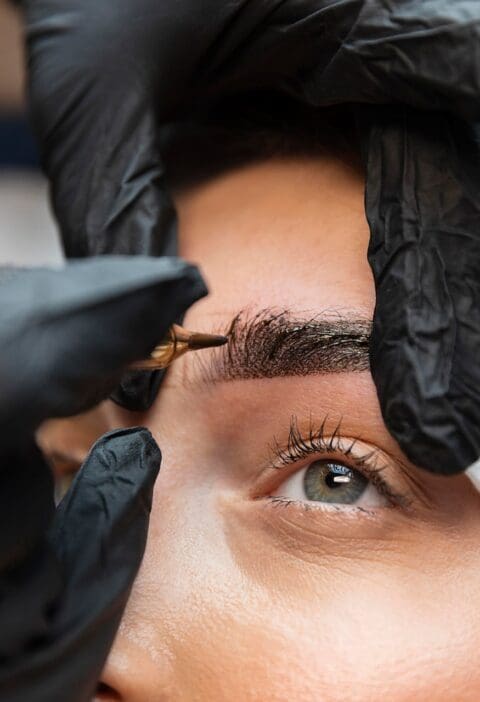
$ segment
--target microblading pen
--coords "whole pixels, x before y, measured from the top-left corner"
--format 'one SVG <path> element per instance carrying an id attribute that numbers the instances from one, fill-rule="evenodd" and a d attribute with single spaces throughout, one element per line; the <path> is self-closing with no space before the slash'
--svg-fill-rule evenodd
<path id="1" fill-rule="evenodd" d="M 153 350 L 149 358 L 132 363 L 129 368 L 133 370 L 153 370 L 164 369 L 173 363 L 177 358 L 190 351 L 195 351 L 203 349 L 222 346 L 227 343 L 228 337 L 219 335 L 191 332 L 178 325 L 172 325 L 163 341 Z"/>

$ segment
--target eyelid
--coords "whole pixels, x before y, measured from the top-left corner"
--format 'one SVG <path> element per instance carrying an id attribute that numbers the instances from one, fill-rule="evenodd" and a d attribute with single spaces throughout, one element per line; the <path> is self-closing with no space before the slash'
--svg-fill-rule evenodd
<path id="1" fill-rule="evenodd" d="M 389 502 L 391 506 L 408 510 L 412 501 L 410 497 L 395 490 L 381 474 L 388 467 L 388 463 L 378 466 L 378 459 L 383 452 L 377 447 L 365 452 L 356 454 L 354 448 L 363 444 L 359 438 L 342 437 L 341 432 L 341 421 L 331 434 L 327 434 L 326 429 L 327 416 L 322 422 L 319 429 L 314 431 L 312 420 L 306 436 L 301 433 L 296 416 L 292 414 L 288 442 L 283 448 L 275 438 L 271 448 L 273 455 L 269 467 L 276 470 L 282 469 L 299 463 L 307 458 L 314 460 L 316 456 L 335 458 L 342 457 L 342 461 L 352 468 L 357 470 L 367 477 L 371 482 Z M 388 457 L 399 470 L 403 469 L 394 458 Z M 299 466 L 297 470 L 301 470 L 303 466 Z"/>

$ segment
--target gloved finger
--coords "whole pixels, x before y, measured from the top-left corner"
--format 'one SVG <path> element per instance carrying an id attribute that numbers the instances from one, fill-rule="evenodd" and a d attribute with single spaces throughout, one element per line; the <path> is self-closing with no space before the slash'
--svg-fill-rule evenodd
<path id="1" fill-rule="evenodd" d="M 98 441 L 58 509 L 49 537 L 50 546 L 58 561 L 63 578 L 63 589 L 55 604 L 48 612 L 48 635 L 33 642 L 18 657 L 18 662 L 10 661 L 4 675 L 0 674 L 0 686 L 2 702 L 64 702 L 67 695 L 69 702 L 87 702 L 91 700 L 96 683 L 113 640 L 144 552 L 154 484 L 160 464 L 160 451 L 147 429 L 135 428 L 112 432 Z"/>
<path id="2" fill-rule="evenodd" d="M 1 286 L 2 305 L 0 309 L 0 375 L 2 379 L 2 392 L 0 398 L 0 441 L 16 442 L 19 435 L 28 435 L 43 419 L 74 414 L 85 410 L 107 396 L 119 379 L 121 372 L 129 362 L 146 357 L 163 336 L 168 328 L 193 302 L 207 292 L 197 269 L 175 258 L 151 259 L 142 257 L 101 257 L 95 260 L 74 263 L 57 270 L 41 269 L 25 270 Z"/>
<path id="3" fill-rule="evenodd" d="M 373 109 L 365 108 L 360 119 L 366 140 L 368 182 L 366 194 L 366 208 L 372 234 L 369 257 L 376 283 L 377 297 L 371 352 L 372 370 L 387 426 L 412 461 L 434 472 L 448 474 L 462 471 L 480 456 L 480 219 L 480 128 L 444 114 L 432 119 L 431 113 L 395 108 Z"/>

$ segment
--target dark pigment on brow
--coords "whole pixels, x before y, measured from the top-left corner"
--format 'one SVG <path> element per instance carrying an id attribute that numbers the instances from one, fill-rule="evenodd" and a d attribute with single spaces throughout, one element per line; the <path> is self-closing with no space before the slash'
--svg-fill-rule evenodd
<path id="1" fill-rule="evenodd" d="M 326 318 L 317 316 L 306 320 L 295 319 L 285 311 L 274 313 L 270 310 L 263 310 L 251 317 L 244 310 L 234 318 L 228 333 L 229 342 L 213 361 L 212 376 L 224 379 L 248 379 L 311 374 L 315 373 L 356 372 L 369 370 L 369 353 L 371 321 L 344 319 L 340 317 Z"/>

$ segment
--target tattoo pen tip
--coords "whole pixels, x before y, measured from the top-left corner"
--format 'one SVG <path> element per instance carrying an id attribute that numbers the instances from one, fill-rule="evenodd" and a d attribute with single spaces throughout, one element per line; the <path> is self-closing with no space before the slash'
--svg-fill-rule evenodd
<path id="1" fill-rule="evenodd" d="M 190 337 L 188 341 L 188 347 L 192 350 L 196 350 L 213 347 L 217 347 L 225 345 L 228 341 L 228 337 L 220 335 L 215 335 L 200 333 L 193 333 Z"/>

